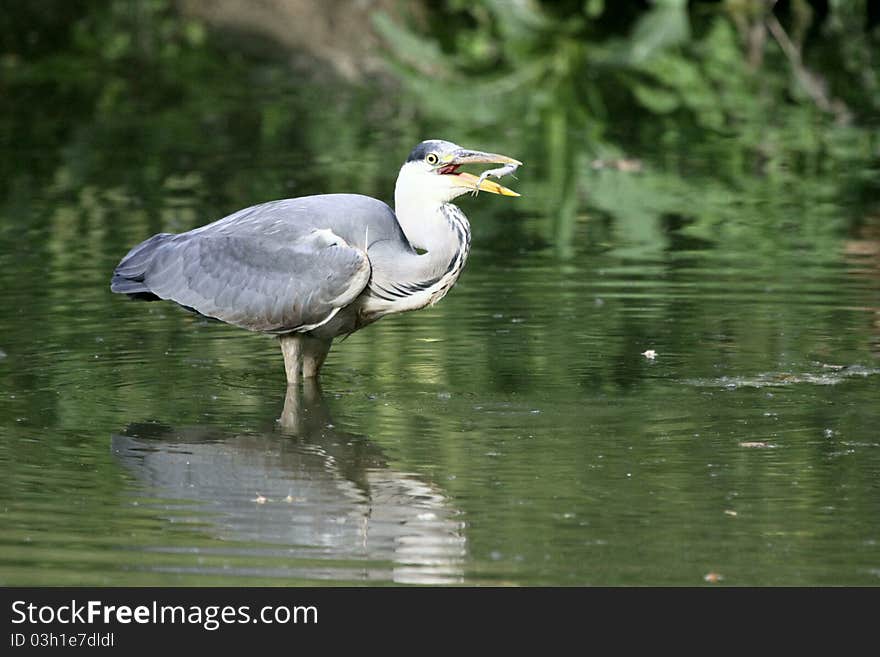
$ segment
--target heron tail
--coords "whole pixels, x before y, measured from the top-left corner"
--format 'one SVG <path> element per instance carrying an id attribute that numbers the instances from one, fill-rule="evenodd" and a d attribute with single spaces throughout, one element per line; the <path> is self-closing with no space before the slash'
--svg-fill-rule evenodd
<path id="1" fill-rule="evenodd" d="M 168 233 L 161 233 L 153 236 L 131 249 L 115 268 L 111 281 L 111 292 L 126 294 L 133 298 L 143 300 L 155 300 L 160 299 L 152 291 L 145 281 L 146 273 L 150 268 L 157 249 L 175 235 Z"/>

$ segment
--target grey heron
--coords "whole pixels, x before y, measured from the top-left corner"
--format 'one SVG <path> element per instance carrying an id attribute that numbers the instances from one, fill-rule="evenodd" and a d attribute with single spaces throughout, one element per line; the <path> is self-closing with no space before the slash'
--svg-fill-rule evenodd
<path id="1" fill-rule="evenodd" d="M 170 300 L 199 314 L 253 331 L 279 335 L 288 383 L 317 376 L 335 337 L 353 333 L 384 316 L 423 308 L 442 299 L 458 279 L 468 256 L 471 232 L 467 218 L 451 201 L 470 191 L 484 191 L 513 197 L 519 194 L 493 181 L 458 170 L 464 165 L 490 163 L 520 166 L 520 162 L 504 155 L 471 150 L 443 140 L 425 140 L 414 148 L 400 170 L 395 187 L 395 211 L 379 200 L 356 194 L 325 194 L 273 201 L 249 207 L 207 225 L 179 234 L 159 233 L 131 249 L 114 270 L 110 290 L 143 300 Z"/>

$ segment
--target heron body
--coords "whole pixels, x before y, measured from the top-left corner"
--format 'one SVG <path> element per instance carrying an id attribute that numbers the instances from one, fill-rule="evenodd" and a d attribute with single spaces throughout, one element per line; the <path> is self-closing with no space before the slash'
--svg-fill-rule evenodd
<path id="1" fill-rule="evenodd" d="M 199 313 L 248 330 L 279 335 L 289 383 L 317 375 L 335 337 L 352 333 L 386 315 L 419 309 L 441 300 L 457 280 L 465 264 L 470 246 L 470 227 L 465 215 L 451 201 L 462 194 L 480 189 L 507 196 L 517 194 L 500 185 L 457 170 L 462 164 L 489 162 L 520 163 L 505 156 L 468 150 L 447 141 L 431 140 L 418 144 L 402 167 L 395 188 L 395 211 L 381 201 L 358 194 L 326 194 L 274 201 L 247 208 L 205 226 L 180 234 L 160 233 L 133 247 L 115 269 L 110 290 L 144 300 L 168 299 Z"/>

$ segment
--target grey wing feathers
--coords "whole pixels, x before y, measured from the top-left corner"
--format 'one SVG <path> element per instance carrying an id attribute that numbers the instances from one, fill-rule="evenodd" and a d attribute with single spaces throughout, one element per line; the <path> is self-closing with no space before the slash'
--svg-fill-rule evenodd
<path id="1" fill-rule="evenodd" d="M 267 208 L 268 204 L 248 209 L 202 228 L 178 235 L 162 234 L 153 237 L 131 250 L 114 272 L 111 289 L 138 297 L 169 299 L 206 315 L 250 330 L 279 333 L 310 330 L 330 320 L 339 309 L 351 303 L 365 288 L 371 276 L 370 262 L 364 250 L 351 245 L 327 226 L 328 221 L 315 221 L 312 212 L 300 217 L 290 216 L 309 209 L 300 206 Z"/>

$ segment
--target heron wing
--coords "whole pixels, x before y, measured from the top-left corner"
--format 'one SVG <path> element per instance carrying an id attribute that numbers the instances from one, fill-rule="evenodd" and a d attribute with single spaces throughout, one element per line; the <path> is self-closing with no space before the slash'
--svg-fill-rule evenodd
<path id="1" fill-rule="evenodd" d="M 352 247 L 329 229 L 313 229 L 292 240 L 278 239 L 277 235 L 248 231 L 225 232 L 218 231 L 170 235 L 155 244 L 142 277 L 143 291 L 176 302 L 200 313 L 249 330 L 278 333 L 311 330 L 332 318 L 339 309 L 351 303 L 367 285 L 371 270 L 368 258 L 362 250 Z"/>
<path id="2" fill-rule="evenodd" d="M 158 234 L 133 248 L 115 269 L 110 289 L 141 299 L 165 298 L 225 322 L 253 330 L 278 333 L 310 330 L 330 320 L 337 311 L 352 302 L 363 291 L 373 272 L 367 252 L 373 244 L 392 245 L 402 253 L 414 252 L 391 209 L 380 201 L 362 195 L 334 194 L 279 200 L 247 208 L 207 225 L 181 234 Z"/>

